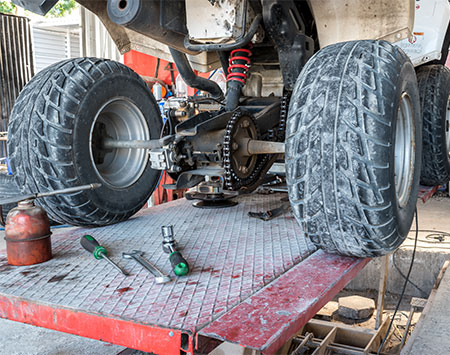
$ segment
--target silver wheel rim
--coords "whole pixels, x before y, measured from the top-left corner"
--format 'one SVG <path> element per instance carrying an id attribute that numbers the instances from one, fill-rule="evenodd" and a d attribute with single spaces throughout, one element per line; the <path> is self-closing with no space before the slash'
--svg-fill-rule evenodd
<path id="1" fill-rule="evenodd" d="M 98 111 L 91 128 L 89 144 L 90 144 L 90 157 L 97 174 L 103 183 L 113 188 L 125 188 L 130 186 L 136 182 L 142 175 L 148 163 L 148 155 L 146 149 L 131 149 L 121 148 L 105 150 L 101 145 L 104 138 L 108 137 L 119 140 L 150 140 L 150 132 L 145 117 L 138 107 L 127 98 L 119 97 L 111 100 L 104 104 Z"/>
<path id="2" fill-rule="evenodd" d="M 450 162 L 450 95 L 447 102 L 446 114 L 445 131 L 446 146 L 447 158 Z"/>
<path id="3" fill-rule="evenodd" d="M 415 145 L 414 118 L 414 113 L 411 99 L 407 93 L 403 93 L 401 99 L 397 115 L 395 145 L 395 184 L 397 200 L 400 207 L 404 207 L 408 203 L 411 191 L 414 175 Z"/>

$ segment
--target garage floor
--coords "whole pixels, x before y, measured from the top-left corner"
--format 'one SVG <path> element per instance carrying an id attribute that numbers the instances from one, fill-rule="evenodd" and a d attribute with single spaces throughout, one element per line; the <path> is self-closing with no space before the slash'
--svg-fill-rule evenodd
<path id="1" fill-rule="evenodd" d="M 13 354 L 75 354 L 116 354 L 125 349 L 121 347 L 66 334 L 0 319 L 0 336 L 2 348 L 2 353 Z M 420 229 L 437 229 L 450 232 L 450 223 L 448 217 L 450 213 L 450 199 L 446 198 L 433 199 L 426 204 L 419 203 Z M 5 247 L 3 237 L 0 240 L 0 251 Z"/>

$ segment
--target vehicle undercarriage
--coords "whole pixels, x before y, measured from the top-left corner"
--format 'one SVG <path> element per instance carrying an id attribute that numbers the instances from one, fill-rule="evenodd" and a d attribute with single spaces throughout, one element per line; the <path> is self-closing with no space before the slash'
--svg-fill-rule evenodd
<path id="1" fill-rule="evenodd" d="M 170 55 L 185 83 L 203 95 L 168 99 L 163 123 L 157 104 L 136 75 L 117 63 L 88 58 L 58 64 L 30 83 L 16 105 L 18 113 L 33 94 L 43 106 L 40 115 L 27 111 L 25 120 L 11 119 L 12 130 L 38 148 L 28 156 L 13 138 L 9 145 L 18 184 L 25 190 L 62 188 L 69 183 L 102 182 L 102 188 L 73 197 L 52 197 L 43 202 L 51 217 L 59 222 L 86 225 L 104 225 L 127 219 L 143 205 L 157 185 L 160 171 L 166 171 L 174 180 L 173 189 L 191 189 L 189 197 L 210 202 L 221 202 L 240 193 L 250 193 L 267 180 L 267 174 L 274 162 L 285 162 L 290 201 L 295 216 L 313 242 L 328 251 L 357 256 L 378 256 L 395 249 L 405 237 L 413 218 L 421 167 L 421 122 L 418 90 L 414 66 L 403 51 L 390 43 L 410 37 L 414 20 L 414 1 L 405 0 L 394 3 L 347 1 L 229 0 L 143 1 L 111 0 L 99 1 L 79 0 L 81 4 L 99 16 L 122 51 L 132 49 L 134 44 L 154 40 L 169 46 Z M 227 89 L 224 93 L 217 83 L 196 74 L 192 66 L 207 72 L 220 66 L 227 75 Z M 44 14 L 56 1 L 15 0 L 17 4 Z M 62 143 L 81 155 L 73 157 L 51 148 Z M 48 92 L 58 92 L 58 115 L 50 112 L 55 103 Z M 277 84 L 268 88 L 266 78 L 274 73 L 279 77 Z M 95 98 L 100 86 L 108 88 Z M 62 213 L 55 206 L 62 203 L 65 207 Z M 42 141 L 42 136 L 53 137 L 49 141 Z M 63 115 L 69 111 L 71 120 Z"/>

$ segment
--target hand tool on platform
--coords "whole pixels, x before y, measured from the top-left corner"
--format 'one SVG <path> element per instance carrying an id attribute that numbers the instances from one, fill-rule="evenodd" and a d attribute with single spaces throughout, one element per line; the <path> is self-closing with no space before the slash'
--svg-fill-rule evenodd
<path id="1" fill-rule="evenodd" d="M 166 283 L 172 280 L 171 279 L 168 275 L 165 275 L 158 269 L 153 265 L 148 262 L 144 257 L 143 259 L 143 252 L 138 250 L 134 250 L 130 253 L 125 253 L 125 252 L 122 254 L 123 258 L 128 259 L 133 259 L 150 272 L 155 278 L 155 282 L 158 284 Z"/>
<path id="2" fill-rule="evenodd" d="M 258 212 L 255 212 L 249 211 L 247 216 L 260 219 L 264 221 L 268 221 L 273 219 L 281 215 L 290 209 L 290 202 L 288 201 L 284 202 L 278 207 L 270 210 Z"/>
<path id="3" fill-rule="evenodd" d="M 107 253 L 107 249 L 99 244 L 97 240 L 90 235 L 85 235 L 80 239 L 80 243 L 84 249 L 93 254 L 94 257 L 98 260 L 104 259 L 126 276 L 129 276 L 129 274 L 110 259 L 108 258 Z"/>
<path id="4" fill-rule="evenodd" d="M 164 253 L 170 254 L 169 259 L 175 274 L 178 276 L 185 276 L 189 271 L 189 267 L 188 263 L 177 249 L 177 245 L 176 241 L 173 236 L 173 228 L 172 224 L 167 226 L 163 226 L 161 227 L 163 239 L 162 245 Z"/>

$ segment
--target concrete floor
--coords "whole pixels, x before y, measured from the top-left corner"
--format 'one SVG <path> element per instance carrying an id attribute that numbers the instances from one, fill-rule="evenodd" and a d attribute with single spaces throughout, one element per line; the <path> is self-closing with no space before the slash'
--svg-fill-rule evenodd
<path id="1" fill-rule="evenodd" d="M 437 289 L 434 290 L 429 300 L 431 306 L 427 305 L 423 312 L 423 316 L 417 327 L 412 334 L 406 347 L 402 350 L 401 354 L 415 355 L 432 354 L 450 354 L 450 338 L 448 335 L 450 331 L 450 325 L 448 321 L 450 314 L 449 302 L 450 294 L 450 272 L 448 268 L 444 273 Z"/>
<path id="2" fill-rule="evenodd" d="M 126 348 L 110 344 L 88 339 L 73 335 L 62 333 L 2 319 L 0 322 L 0 354 L 19 355 L 55 355 L 106 354 L 118 354 Z"/>
<path id="3" fill-rule="evenodd" d="M 36 354 L 63 355 L 95 354 L 102 355 L 115 355 L 126 349 L 122 347 L 41 328 L 0 319 L 0 354 L 17 355 L 32 355 Z M 432 288 L 435 279 L 444 261 L 450 258 L 450 238 L 446 238 L 441 243 L 430 239 L 425 239 L 430 232 L 420 232 L 415 266 L 412 275 L 412 280 L 427 293 Z M 419 230 L 437 230 L 450 233 L 450 197 L 438 197 L 430 200 L 425 204 L 418 202 Z M 373 260 L 360 274 L 357 278 L 348 285 L 348 290 L 369 290 L 377 287 L 379 278 L 380 260 Z M 396 256 L 397 265 L 406 273 L 409 264 L 415 233 L 412 231 Z M 391 263 L 388 287 L 392 292 L 399 291 L 399 285 L 403 285 L 403 279 L 393 267 Z M 407 290 L 408 295 L 427 296 L 410 286 Z M 0 230 L 0 250 L 5 249 L 4 232 Z"/>
<path id="4" fill-rule="evenodd" d="M 445 261 L 450 259 L 450 237 L 446 237 L 441 241 L 434 239 L 433 233 L 438 235 L 437 231 L 450 233 L 450 197 L 434 197 L 424 204 L 420 200 L 417 205 L 419 228 L 417 248 L 415 260 L 410 279 L 420 290 L 409 284 L 405 291 L 406 295 L 418 297 L 427 298 L 434 284 L 435 280 Z M 405 276 L 410 264 L 415 236 L 415 221 L 413 221 L 409 235 L 403 244 L 395 254 L 391 254 L 389 258 L 389 272 L 387 290 L 392 293 L 397 294 L 401 292 L 401 288 L 404 283 L 404 279 L 393 265 L 394 256 L 396 264 Z M 372 260 L 359 274 L 358 276 L 347 285 L 347 289 L 361 291 L 371 289 L 375 289 L 378 287 L 381 268 L 381 259 L 377 258 Z"/>

